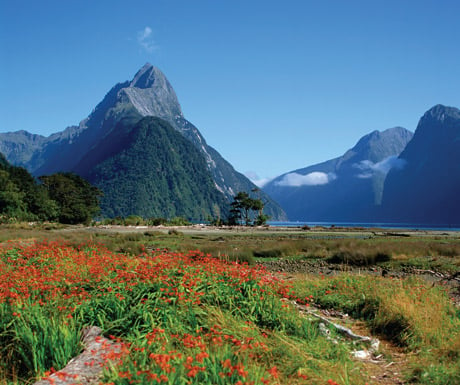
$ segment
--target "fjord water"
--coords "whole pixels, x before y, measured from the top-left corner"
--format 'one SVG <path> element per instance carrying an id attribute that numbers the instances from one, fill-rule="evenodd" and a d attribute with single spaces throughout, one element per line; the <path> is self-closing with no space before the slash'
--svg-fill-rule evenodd
<path id="1" fill-rule="evenodd" d="M 319 226 L 329 228 L 339 227 L 348 228 L 371 228 L 394 229 L 420 230 L 435 231 L 460 231 L 460 223 L 452 224 L 426 224 L 404 223 L 371 223 L 349 222 L 314 222 L 292 221 L 269 221 L 268 224 L 275 227 L 301 227 L 305 226 L 314 227 Z"/>

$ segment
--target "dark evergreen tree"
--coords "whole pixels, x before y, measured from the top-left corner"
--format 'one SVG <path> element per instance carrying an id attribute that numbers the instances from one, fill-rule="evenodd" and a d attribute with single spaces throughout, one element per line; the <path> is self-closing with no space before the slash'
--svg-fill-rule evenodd
<path id="1" fill-rule="evenodd" d="M 15 183 L 11 179 L 8 171 L 4 170 L 0 170 L 0 212 L 1 214 L 10 218 L 26 219 L 28 215 L 27 210 L 26 204 L 24 200 L 25 195 Z"/>
<path id="2" fill-rule="evenodd" d="M 73 173 L 58 173 L 48 176 L 43 176 L 39 178 L 47 190 L 50 198 L 57 202 L 59 210 L 59 222 L 68 224 L 89 223 L 94 216 L 100 211 L 99 202 L 99 198 L 102 194 L 100 190 L 93 186 L 83 178 Z"/>
<path id="3" fill-rule="evenodd" d="M 267 221 L 268 217 L 263 214 L 263 210 L 264 204 L 262 200 L 258 198 L 253 198 L 246 192 L 238 192 L 235 196 L 233 201 L 230 205 L 230 209 L 229 224 L 234 225 L 243 223 L 247 226 L 254 224 L 257 225 L 263 225 Z"/>

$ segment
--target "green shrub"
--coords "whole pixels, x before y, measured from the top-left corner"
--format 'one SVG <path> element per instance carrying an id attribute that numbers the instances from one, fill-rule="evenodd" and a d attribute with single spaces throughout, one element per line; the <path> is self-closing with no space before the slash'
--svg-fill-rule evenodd
<path id="1" fill-rule="evenodd" d="M 143 225 L 144 223 L 144 221 L 142 217 L 135 215 L 131 215 L 127 217 L 126 217 L 124 221 L 124 224 L 127 226 L 136 226 Z"/>
<path id="2" fill-rule="evenodd" d="M 190 225 L 190 223 L 186 218 L 180 217 L 175 217 L 168 221 L 167 225 L 174 226 L 186 226 Z"/>
<path id="3" fill-rule="evenodd" d="M 158 231 L 146 231 L 142 234 L 147 237 L 152 237 L 160 235 L 162 235 L 162 233 Z"/>
<path id="4" fill-rule="evenodd" d="M 284 253 L 283 252 L 281 249 L 275 248 L 275 249 L 255 250 L 253 252 L 254 257 L 259 258 L 278 258 L 282 257 Z"/>
<path id="5" fill-rule="evenodd" d="M 129 234 L 124 234 L 122 238 L 127 241 L 134 242 L 138 242 L 142 240 L 143 238 L 143 234 L 137 233 L 127 233 Z"/>
<path id="6" fill-rule="evenodd" d="M 165 218 L 159 217 L 157 218 L 149 218 L 146 222 L 147 225 L 152 226 L 157 226 L 164 225 L 168 222 L 167 221 Z"/>
<path id="7" fill-rule="evenodd" d="M 391 255 L 385 252 L 378 251 L 365 253 L 359 250 L 342 249 L 334 253 L 328 258 L 327 257 L 327 262 L 337 264 L 345 264 L 355 266 L 366 266 L 389 261 L 391 260 Z"/>

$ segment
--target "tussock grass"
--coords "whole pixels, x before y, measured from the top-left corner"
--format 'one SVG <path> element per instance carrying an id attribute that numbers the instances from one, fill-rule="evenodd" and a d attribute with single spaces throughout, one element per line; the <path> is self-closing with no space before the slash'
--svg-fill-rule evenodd
<path id="1" fill-rule="evenodd" d="M 367 266 L 390 261 L 392 256 L 386 252 L 378 251 L 367 250 L 364 252 L 359 250 L 351 249 L 344 249 L 342 248 L 326 259 L 330 263 L 339 264 L 343 264 L 355 266 Z"/>
<path id="2" fill-rule="evenodd" d="M 168 235 L 156 230 L 137 229 L 123 230 L 135 235 L 140 234 L 144 237 L 133 240 L 146 246 L 164 248 L 177 251 L 185 251 L 193 249 L 207 249 L 212 255 L 226 254 L 234 258 L 234 250 L 249 250 L 257 258 L 267 259 L 272 258 L 309 258 L 314 259 L 331 258 L 343 251 L 357 255 L 372 256 L 376 250 L 383 255 L 391 256 L 391 261 L 383 262 L 400 269 L 406 266 L 427 269 L 431 266 L 444 271 L 455 272 L 460 268 L 460 239 L 446 236 L 427 236 L 395 237 L 373 236 L 371 232 L 330 233 L 325 231 L 292 233 L 288 232 L 267 233 L 263 232 L 223 232 L 217 236 L 214 234 L 200 233 L 198 238 L 193 234 Z M 0 225 L 0 241 L 15 239 L 35 239 L 64 240 L 76 245 L 91 240 L 105 245 L 113 250 L 117 250 L 117 244 L 127 241 L 124 237 L 125 233 L 116 233 L 116 229 L 108 230 L 97 226 L 89 229 L 51 224 L 38 224 L 18 223 L 7 225 Z M 124 245 L 123 250 L 133 249 L 133 245 Z"/>
<path id="3" fill-rule="evenodd" d="M 312 293 L 317 304 L 327 308 L 340 309 L 357 318 L 365 319 L 370 327 L 376 332 L 411 351 L 416 351 L 417 355 L 411 364 L 412 372 L 407 374 L 411 380 L 425 384 L 449 384 L 460 383 L 460 356 L 459 352 L 460 342 L 460 312 L 452 304 L 446 292 L 442 287 L 430 285 L 414 277 L 406 279 L 387 279 L 379 277 L 360 276 L 344 274 L 334 278 L 312 278 L 308 280 L 295 282 L 294 289 L 299 296 L 308 293 Z"/>
<path id="4" fill-rule="evenodd" d="M 241 248 L 224 245 L 210 245 L 199 248 L 204 254 L 228 261 L 234 261 L 245 262 L 250 265 L 254 265 L 255 261 L 253 253 L 250 249 L 246 248 Z"/>

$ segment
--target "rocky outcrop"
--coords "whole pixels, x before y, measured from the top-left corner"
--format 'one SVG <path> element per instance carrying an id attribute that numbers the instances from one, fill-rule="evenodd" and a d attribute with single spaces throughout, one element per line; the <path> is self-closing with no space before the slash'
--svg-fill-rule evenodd
<path id="1" fill-rule="evenodd" d="M 82 332 L 82 343 L 85 349 L 81 354 L 74 358 L 62 369 L 53 373 L 39 381 L 34 383 L 34 385 L 69 385 L 74 384 L 89 385 L 98 384 L 101 378 L 104 368 L 108 367 L 109 362 L 113 363 L 120 359 L 123 352 L 123 347 L 121 343 L 117 343 L 102 336 L 102 330 L 98 327 L 86 327 Z"/>

